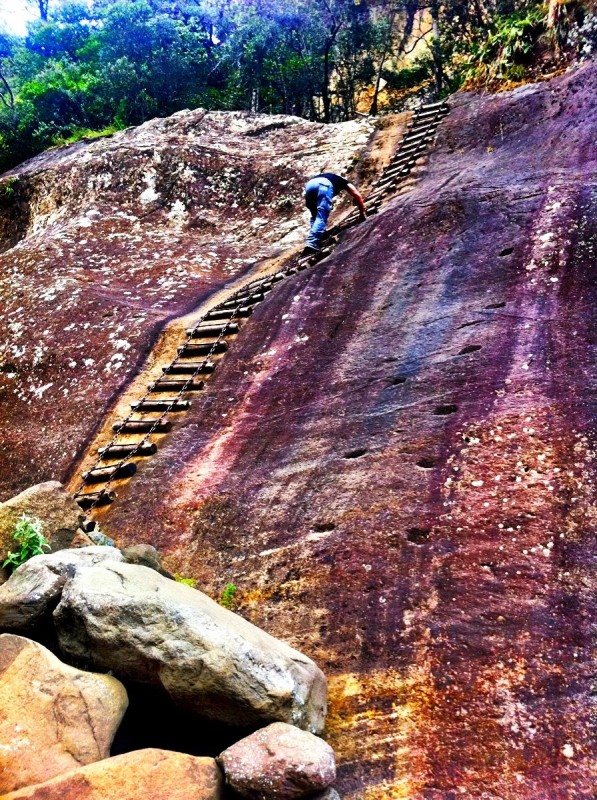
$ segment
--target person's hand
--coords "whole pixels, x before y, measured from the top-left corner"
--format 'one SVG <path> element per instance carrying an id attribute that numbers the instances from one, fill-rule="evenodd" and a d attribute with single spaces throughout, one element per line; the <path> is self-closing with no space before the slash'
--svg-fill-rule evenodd
<path id="1" fill-rule="evenodd" d="M 366 219 L 366 212 L 361 211 L 359 215 L 359 222 L 364 222 Z"/>

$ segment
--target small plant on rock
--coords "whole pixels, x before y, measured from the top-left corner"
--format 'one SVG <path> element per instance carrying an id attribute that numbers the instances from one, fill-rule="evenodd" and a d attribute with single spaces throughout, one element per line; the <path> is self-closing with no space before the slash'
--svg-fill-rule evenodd
<path id="1" fill-rule="evenodd" d="M 233 610 L 236 605 L 235 595 L 237 588 L 234 584 L 228 583 L 224 588 L 218 602 L 225 608 L 229 610 Z"/>
<path id="2" fill-rule="evenodd" d="M 18 521 L 12 538 L 20 545 L 20 549 L 15 552 L 10 551 L 2 566 L 5 567 L 9 566 L 14 570 L 34 556 L 42 554 L 45 549 L 49 550 L 50 546 L 42 532 L 42 522 L 38 518 L 23 514 Z"/>
<path id="3" fill-rule="evenodd" d="M 184 585 L 188 586 L 192 588 L 196 588 L 197 580 L 193 578 L 188 577 L 184 577 L 183 575 L 176 573 L 174 576 L 175 581 Z"/>
<path id="4" fill-rule="evenodd" d="M 14 196 L 15 192 L 15 188 L 18 182 L 18 177 L 14 176 L 10 176 L 2 181 L 0 184 L 0 189 L 5 199 L 10 199 Z"/>

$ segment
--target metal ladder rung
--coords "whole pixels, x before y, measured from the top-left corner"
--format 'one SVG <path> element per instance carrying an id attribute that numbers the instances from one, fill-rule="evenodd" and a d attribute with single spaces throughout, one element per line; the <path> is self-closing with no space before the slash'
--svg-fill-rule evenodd
<path id="1" fill-rule="evenodd" d="M 142 442 L 138 444 L 118 444 L 112 445 L 98 449 L 98 453 L 103 460 L 121 458 L 132 455 L 144 457 L 154 455 L 157 451 L 157 445 L 152 442 Z"/>
<path id="2" fill-rule="evenodd" d="M 184 389 L 184 391 L 201 391 L 204 387 L 204 381 L 202 380 L 196 382 L 188 379 L 186 380 L 182 379 L 178 380 L 174 379 L 159 379 L 153 386 L 148 388 L 151 393 L 168 392 L 178 392 Z"/>
<path id="3" fill-rule="evenodd" d="M 237 334 L 240 330 L 238 323 L 228 323 L 223 325 L 200 325 L 196 327 L 187 329 L 186 334 L 195 338 L 200 338 L 217 337 L 223 335 L 232 335 Z"/>
<path id="4" fill-rule="evenodd" d="M 186 400 L 180 400 L 165 400 L 161 401 L 153 400 L 146 400 L 131 404 L 131 408 L 135 411 L 140 412 L 150 411 L 169 412 L 175 412 L 186 411 L 191 407 L 191 403 Z"/>
<path id="5" fill-rule="evenodd" d="M 228 351 L 228 345 L 226 341 L 221 340 L 202 343 L 194 343 L 190 342 L 183 346 L 178 348 L 178 354 L 183 357 L 187 356 L 208 355 L 215 353 L 222 353 Z"/>
<path id="6" fill-rule="evenodd" d="M 173 373 L 194 374 L 208 374 L 213 373 L 216 367 L 215 362 L 206 361 L 202 361 L 195 362 L 191 361 L 185 362 L 181 361 L 177 361 L 174 363 L 161 368 L 166 375 Z"/>
<path id="7" fill-rule="evenodd" d="M 102 490 L 103 491 L 86 493 L 80 492 L 75 494 L 74 497 L 79 506 L 84 509 L 88 509 L 92 507 L 96 507 L 108 505 L 114 502 L 117 497 L 116 493 L 112 491 Z"/>
<path id="8" fill-rule="evenodd" d="M 172 423 L 167 420 L 128 420 L 124 422 L 116 423 L 111 427 L 114 431 L 123 433 L 145 433 L 153 430 L 157 433 L 169 432 L 172 427 Z"/>
<path id="9" fill-rule="evenodd" d="M 84 472 L 82 476 L 86 483 L 90 483 L 107 482 L 115 479 L 126 478 L 130 477 L 136 473 L 137 469 L 136 463 L 128 462 L 123 464 L 106 467 L 100 467 Z"/>

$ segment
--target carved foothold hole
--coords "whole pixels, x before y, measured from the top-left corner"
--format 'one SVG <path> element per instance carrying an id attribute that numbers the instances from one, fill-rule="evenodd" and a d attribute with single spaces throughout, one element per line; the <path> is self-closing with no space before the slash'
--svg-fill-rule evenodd
<path id="1" fill-rule="evenodd" d="M 423 469 L 431 469 L 435 466 L 435 462 L 431 459 L 429 458 L 422 458 L 417 462 L 417 466 Z"/>
<path id="2" fill-rule="evenodd" d="M 456 412 L 458 409 L 457 405 L 453 404 L 444 404 L 436 407 L 433 413 L 441 416 L 448 415 Z"/>
<path id="3" fill-rule="evenodd" d="M 315 523 L 312 527 L 313 532 L 329 532 L 335 530 L 336 524 L 332 522 L 319 522 L 321 523 Z"/>
<path id="4" fill-rule="evenodd" d="M 476 352 L 482 349 L 480 345 L 468 345 L 461 350 L 458 355 L 462 355 L 469 354 L 475 352 Z"/>
<path id="5" fill-rule="evenodd" d="M 502 308 L 506 306 L 506 302 L 496 302 L 498 303 L 493 303 L 486 306 L 485 308 L 488 309 L 495 309 Z"/>
<path id="6" fill-rule="evenodd" d="M 460 330 L 461 329 L 479 324 L 483 321 L 481 320 L 475 320 L 473 321 L 467 322 L 460 325 L 458 329 Z"/>
<path id="7" fill-rule="evenodd" d="M 353 459 L 361 457 L 367 453 L 367 448 L 358 448 L 353 450 L 349 451 L 344 454 L 344 458 L 349 459 Z"/>
<path id="8" fill-rule="evenodd" d="M 513 253 L 514 248 L 512 247 L 508 247 L 499 252 L 499 256 L 502 257 L 507 256 Z"/>
<path id="9" fill-rule="evenodd" d="M 390 381 L 391 385 L 401 385 L 405 383 L 407 379 L 406 376 L 401 375 L 397 375 L 392 377 Z"/>
<path id="10" fill-rule="evenodd" d="M 419 545 L 424 543 L 428 540 L 431 533 L 431 529 L 427 528 L 417 527 L 413 527 L 407 530 L 407 537 L 408 541 Z"/>

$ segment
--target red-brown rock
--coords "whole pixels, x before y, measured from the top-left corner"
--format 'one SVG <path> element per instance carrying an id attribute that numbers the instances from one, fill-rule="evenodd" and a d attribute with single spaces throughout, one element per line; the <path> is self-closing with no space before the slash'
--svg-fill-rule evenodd
<path id="1" fill-rule="evenodd" d="M 146 749 L 114 757 L 64 774 L 47 782 L 27 787 L 1 796 L 2 800 L 221 800 L 221 774 L 214 760 L 210 758 L 200 758 L 178 753 L 154 749 Z"/>
<path id="2" fill-rule="evenodd" d="M 418 184 L 344 239 L 332 258 L 275 289 L 244 329 L 204 394 L 102 522 L 122 546 L 142 537 L 168 556 L 168 565 L 217 596 L 232 582 L 243 615 L 312 657 L 330 675 L 331 705 L 327 734 L 339 758 L 338 791 L 345 800 L 452 800 L 459 797 L 588 800 L 595 792 L 592 679 L 597 554 L 594 440 L 597 371 L 596 188 L 597 66 L 590 62 L 553 80 L 495 96 L 458 95 Z M 63 341 L 61 309 L 39 300 L 30 310 L 24 342 L 48 328 L 48 341 L 61 341 L 57 362 L 45 351 L 32 387 L 19 400 L 5 371 L 2 419 L 7 451 L 18 446 L 15 460 L 3 459 L 6 491 L 49 471 L 48 452 L 62 471 L 152 341 L 152 325 L 188 307 L 192 295 L 223 283 L 226 273 L 216 266 L 179 289 L 171 259 L 191 250 L 187 233 L 160 252 L 161 272 L 146 265 L 166 234 L 164 214 L 129 220 L 112 211 L 119 189 L 115 183 L 94 238 L 105 241 L 105 250 L 81 236 L 62 244 L 58 235 L 74 231 L 51 226 L 3 257 L 2 264 L 19 264 L 19 293 L 56 271 L 67 298 L 72 274 L 81 290 L 76 326 Z M 68 358 L 79 362 L 83 320 L 106 325 L 89 378 L 70 388 Z M 121 257 L 118 233 L 129 233 L 138 221 L 141 240 L 134 261 Z M 69 412 L 62 414 L 51 383 L 70 390 Z M 138 191 L 153 157 L 139 148 Z M 119 351 L 124 355 L 122 377 L 105 369 Z M 121 319 L 131 349 L 116 348 Z M 172 284 L 159 295 L 167 261 Z M 73 188 L 75 197 L 85 177 L 83 161 Z M 39 436 L 48 414 L 52 419 L 51 435 Z M 34 389 L 41 405 L 26 405 Z M 118 157 L 118 139 L 105 158 Z"/>
<path id="3" fill-rule="evenodd" d="M 336 780 L 336 768 L 333 750 L 322 739 L 285 723 L 274 723 L 233 744 L 219 756 L 218 761 L 224 772 L 227 783 L 242 797 L 252 800 L 299 800 L 326 789 Z"/>
<path id="4" fill-rule="evenodd" d="M 597 555 L 594 441 L 597 362 L 597 202 L 597 66 L 591 63 L 548 82 L 495 96 L 457 95 L 417 185 L 346 237 L 329 260 L 281 285 L 253 315 L 208 388 L 209 401 L 192 409 L 146 470 L 132 482 L 102 523 L 121 545 L 142 534 L 168 556 L 168 564 L 218 597 L 227 582 L 236 584 L 240 613 L 317 660 L 331 679 L 327 737 L 337 753 L 339 794 L 352 800 L 448 800 L 459 797 L 589 800 L 596 789 L 591 684 Z"/>
<path id="5" fill-rule="evenodd" d="M 366 145 L 373 125 L 365 120 L 329 127 L 290 117 L 214 112 L 199 109 L 152 121 L 110 137 L 48 151 L 12 171 L 13 190 L 0 209 L 0 501 L 37 482 L 67 478 L 74 463 L 114 399 L 137 372 L 168 321 L 193 310 L 212 293 L 242 275 L 263 258 L 300 244 L 304 235 L 303 182 L 325 165 L 344 172 Z M 184 331 L 184 321 L 175 331 Z"/>

